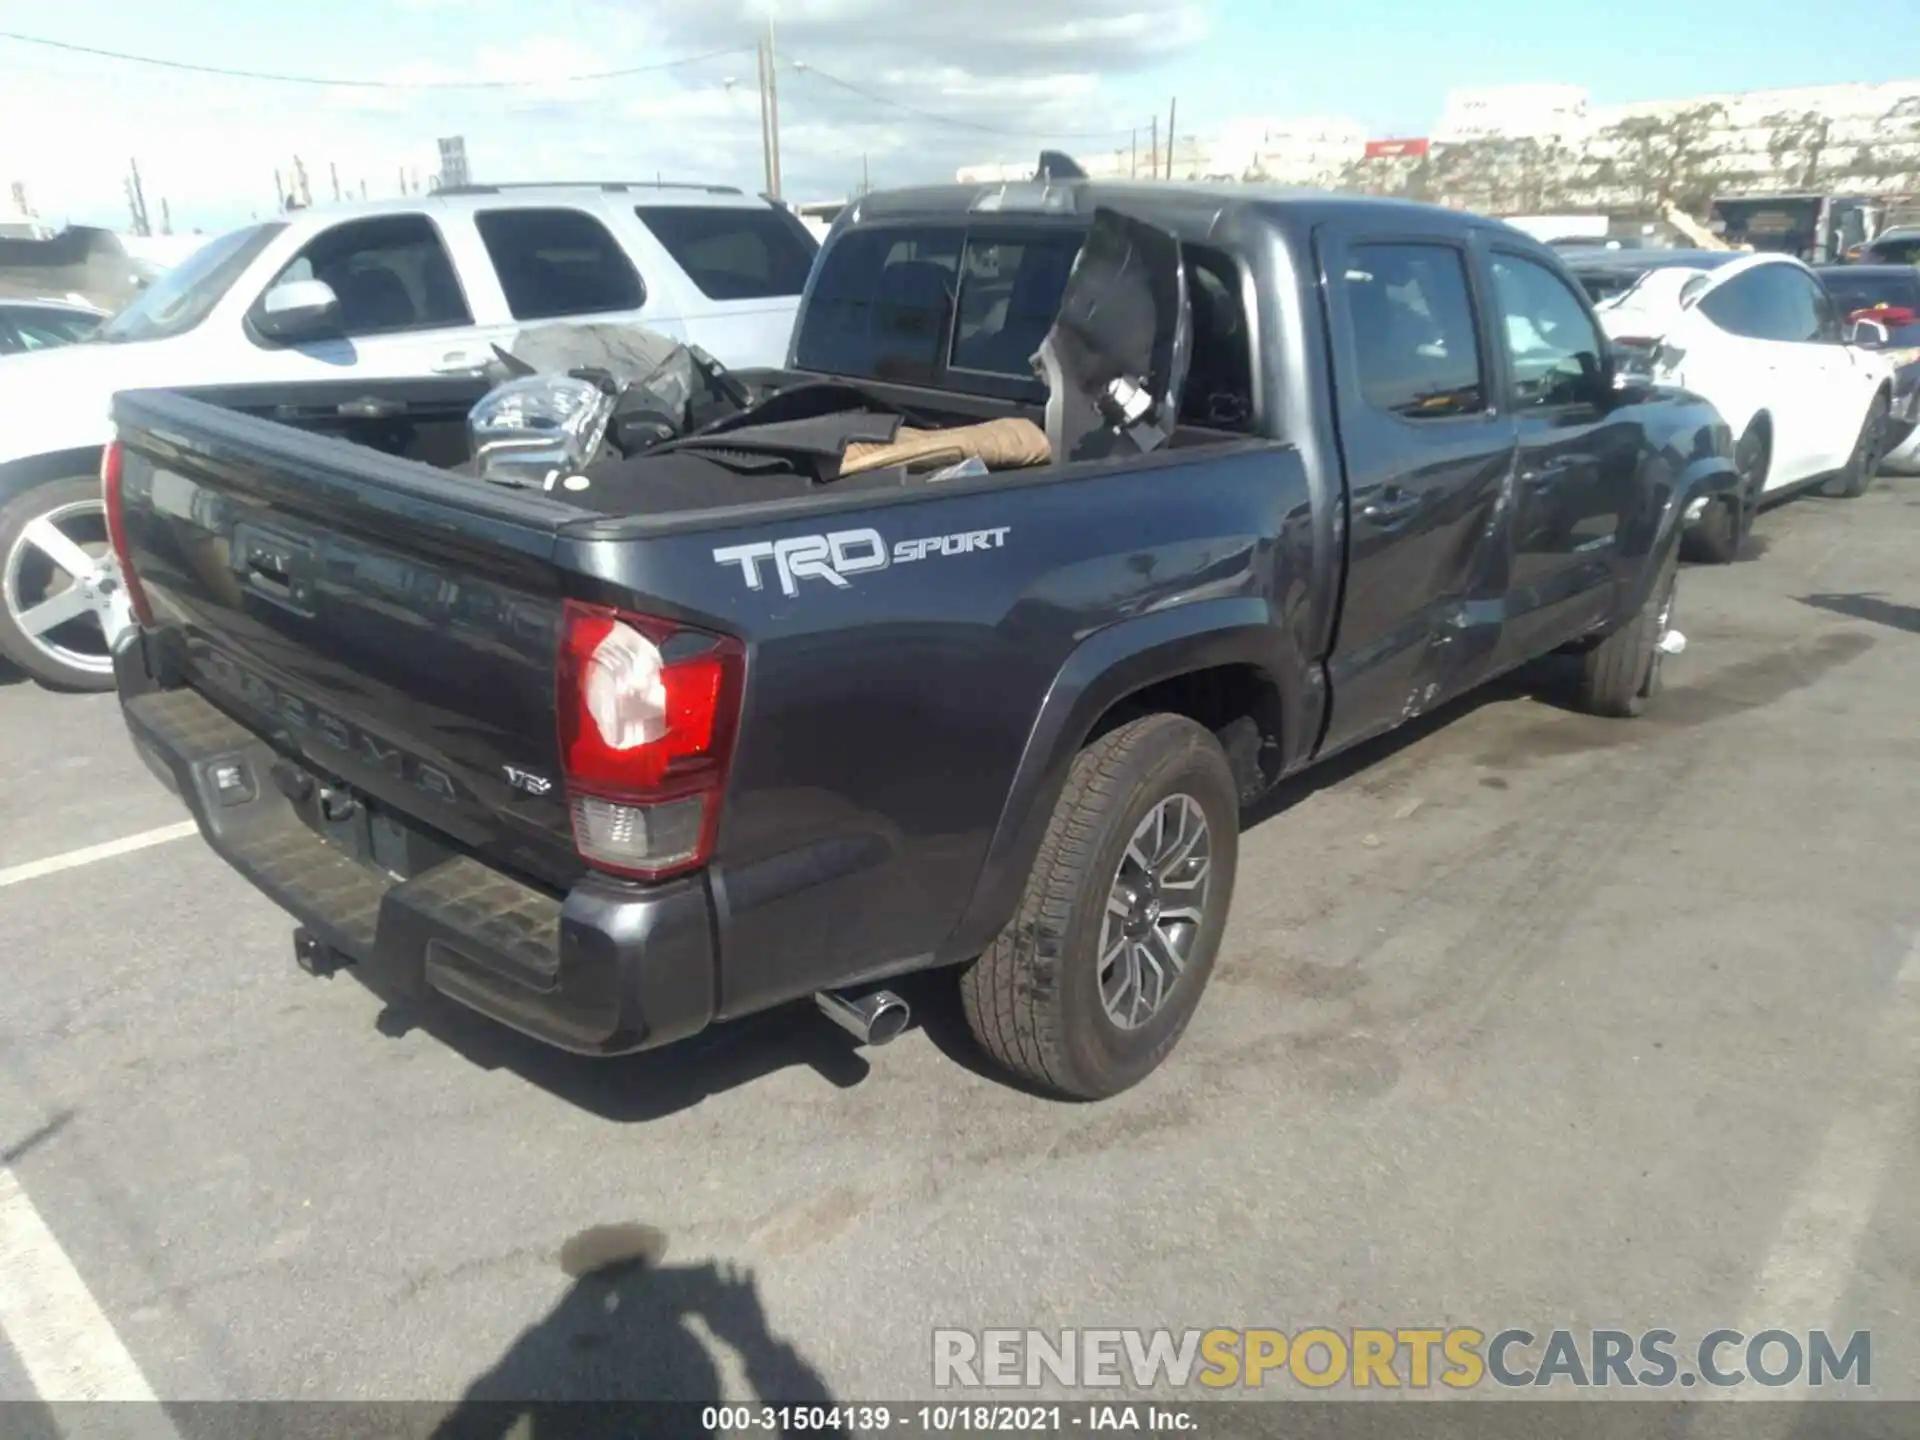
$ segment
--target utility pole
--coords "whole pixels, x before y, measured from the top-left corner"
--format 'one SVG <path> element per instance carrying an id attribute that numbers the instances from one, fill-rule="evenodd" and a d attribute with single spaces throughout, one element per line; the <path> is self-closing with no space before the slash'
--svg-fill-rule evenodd
<path id="1" fill-rule="evenodd" d="M 768 60 L 765 38 L 761 37 L 756 46 L 757 68 L 757 86 L 759 102 L 765 185 L 769 194 L 773 193 L 774 185 L 772 146 L 768 97 Z"/>
<path id="2" fill-rule="evenodd" d="M 777 84 L 777 60 L 772 19 L 769 15 L 766 31 L 758 45 L 761 118 L 765 177 L 768 195 L 777 200 L 781 197 L 782 179 L 779 140 L 779 122 Z"/>
<path id="3" fill-rule="evenodd" d="M 293 159 L 295 185 L 302 208 L 312 205 L 309 179 L 302 160 L 296 155 Z"/>
<path id="4" fill-rule="evenodd" d="M 862 159 L 862 171 L 861 194 L 865 195 L 871 191 L 868 157 L 867 153 L 863 152 Z"/>
<path id="5" fill-rule="evenodd" d="M 1169 181 L 1173 179 L 1174 165 L 1174 154 L 1177 143 L 1176 121 L 1177 117 L 1177 96 L 1170 103 L 1170 108 L 1168 138 L 1169 140 L 1166 165 L 1166 177 Z"/>
<path id="6" fill-rule="evenodd" d="M 1132 128 L 1130 139 L 1130 154 L 1129 173 L 1131 178 L 1137 179 L 1138 172 L 1137 161 L 1137 126 Z"/>
<path id="7" fill-rule="evenodd" d="M 340 202 L 342 195 L 337 163 L 329 161 L 329 167 L 333 201 Z"/>
<path id="8" fill-rule="evenodd" d="M 164 196 L 161 201 L 161 234 L 169 236 L 173 234 L 170 215 L 170 208 L 167 200 Z"/>
<path id="9" fill-rule="evenodd" d="M 286 189 L 280 169 L 276 167 L 274 171 L 274 176 L 276 191 L 276 208 L 279 213 L 284 213 L 288 210 L 287 195 Z"/>
<path id="10" fill-rule="evenodd" d="M 137 160 L 130 160 L 127 182 L 127 191 L 132 215 L 133 233 L 139 236 L 149 236 L 151 232 Z"/>
<path id="11" fill-rule="evenodd" d="M 777 200 L 782 198 L 783 177 L 781 164 L 779 106 L 777 79 L 777 55 L 772 14 L 770 10 L 767 25 L 768 86 L 771 121 L 773 184 L 772 195 Z"/>

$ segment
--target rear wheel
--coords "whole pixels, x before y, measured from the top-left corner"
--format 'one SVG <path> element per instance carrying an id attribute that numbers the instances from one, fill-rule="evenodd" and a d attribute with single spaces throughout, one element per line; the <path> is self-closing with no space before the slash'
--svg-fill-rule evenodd
<path id="1" fill-rule="evenodd" d="M 1674 618 L 1678 565 L 1677 554 L 1669 553 L 1643 605 L 1634 618 L 1584 654 L 1580 698 L 1582 707 L 1595 714 L 1628 719 L 1641 714 L 1647 701 L 1658 692 L 1665 653 L 1663 643 Z"/>
<path id="2" fill-rule="evenodd" d="M 1855 447 L 1846 465 L 1829 489 L 1829 493 L 1845 498 L 1858 498 L 1866 492 L 1880 465 L 1890 408 L 1888 397 L 1883 393 L 1877 394 L 1862 425 Z"/>
<path id="3" fill-rule="evenodd" d="M 1182 716 L 1160 713 L 1131 722 L 1092 743 L 1076 757 L 1012 925 L 961 974 L 961 995 L 969 1027 L 988 1054 L 1019 1078 L 1058 1095 L 1086 1099 L 1110 1097 L 1138 1083 L 1169 1055 L 1197 1007 L 1223 935 L 1237 865 L 1238 813 L 1235 783 L 1223 750 L 1209 730 Z"/>
<path id="4" fill-rule="evenodd" d="M 32 488 L 0 508 L 0 654 L 31 677 L 55 688 L 82 691 L 108 691 L 115 685 L 104 617 L 120 580 L 108 539 L 99 479 L 77 475 Z"/>
<path id="5" fill-rule="evenodd" d="M 1699 520 L 1684 536 L 1682 558 L 1695 563 L 1726 564 L 1735 561 L 1744 545 L 1763 492 L 1770 463 L 1770 437 L 1764 425 L 1756 422 L 1748 427 L 1735 448 L 1734 463 L 1740 482 L 1736 494 L 1710 504 Z"/>

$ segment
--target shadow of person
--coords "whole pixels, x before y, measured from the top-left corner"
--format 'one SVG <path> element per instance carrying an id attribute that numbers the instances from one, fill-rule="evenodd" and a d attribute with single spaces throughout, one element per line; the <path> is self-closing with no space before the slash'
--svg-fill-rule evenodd
<path id="1" fill-rule="evenodd" d="M 714 1432 L 702 1411 L 723 1401 L 721 1369 L 700 1329 L 738 1356 L 752 1400 L 735 1396 L 733 1403 L 763 1406 L 833 1406 L 827 1382 L 793 1345 L 772 1332 L 751 1273 L 714 1264 L 663 1265 L 664 1237 L 643 1227 L 610 1227 L 575 1237 L 562 1252 L 562 1266 L 578 1278 L 550 1314 L 525 1331 L 500 1360 L 480 1377 L 433 1431 L 433 1440 L 566 1440 L 610 1435 L 707 1436 Z M 845 1434 L 839 1430 L 805 1426 L 810 1434 Z"/>

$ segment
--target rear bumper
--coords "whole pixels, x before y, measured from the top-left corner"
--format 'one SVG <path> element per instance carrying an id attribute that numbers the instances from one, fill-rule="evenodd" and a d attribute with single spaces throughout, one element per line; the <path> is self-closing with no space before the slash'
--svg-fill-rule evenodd
<path id="1" fill-rule="evenodd" d="M 155 688 L 138 631 L 128 633 L 114 651 L 123 709 L 137 752 L 158 778 L 183 799 L 210 847 L 323 941 L 355 961 L 381 991 L 405 995 L 431 990 L 549 1043 L 579 1053 L 608 1055 L 648 1049 L 694 1034 L 713 1020 L 717 970 L 710 900 L 701 875 L 650 888 L 589 876 L 561 899 L 461 854 L 403 880 L 354 858 L 305 824 L 270 776 L 277 753 L 193 690 Z M 212 777 L 217 767 L 238 768 L 240 784 L 221 791 Z"/>

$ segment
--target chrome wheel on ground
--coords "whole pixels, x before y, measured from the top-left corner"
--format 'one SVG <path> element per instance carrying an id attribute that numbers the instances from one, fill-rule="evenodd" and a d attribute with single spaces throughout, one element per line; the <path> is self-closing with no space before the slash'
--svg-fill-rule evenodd
<path id="1" fill-rule="evenodd" d="M 1111 886 L 1099 944 L 1099 984 L 1102 1003 L 1110 1020 L 1122 1030 L 1133 1030 L 1157 1014 L 1189 963 L 1204 917 L 1211 873 L 1211 838 L 1204 812 L 1194 798 L 1183 793 L 1167 797 L 1154 807 L 1134 831 Z"/>
<path id="2" fill-rule="evenodd" d="M 117 563 L 112 555 L 98 482 L 84 476 L 30 489 L 0 509 L 0 654 L 38 681 L 60 688 L 103 691 L 114 685 L 108 638 L 125 603 Z"/>

